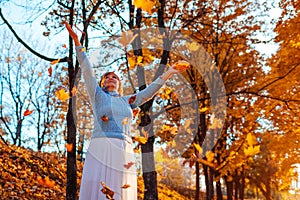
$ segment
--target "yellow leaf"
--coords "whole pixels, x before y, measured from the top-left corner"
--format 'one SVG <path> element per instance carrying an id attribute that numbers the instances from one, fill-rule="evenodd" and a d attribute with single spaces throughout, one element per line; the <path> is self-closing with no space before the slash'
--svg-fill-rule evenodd
<path id="1" fill-rule="evenodd" d="M 124 118 L 122 121 L 123 126 L 124 125 L 128 124 L 128 117 Z"/>
<path id="2" fill-rule="evenodd" d="M 143 60 L 143 56 L 138 56 L 137 60 L 137 64 L 142 64 Z"/>
<path id="3" fill-rule="evenodd" d="M 246 156 L 253 156 L 259 153 L 260 151 L 260 145 L 258 145 L 254 147 L 253 146 L 249 146 L 249 147 L 244 149 L 244 152 Z"/>
<path id="4" fill-rule="evenodd" d="M 191 120 L 187 119 L 185 122 L 184 127 L 185 130 L 189 128 L 191 123 Z"/>
<path id="5" fill-rule="evenodd" d="M 144 11 L 149 12 L 147 13 L 151 14 L 153 13 L 152 9 L 156 4 L 156 0 L 134 0 L 134 2 L 133 3 L 135 7 L 140 8 Z"/>
<path id="6" fill-rule="evenodd" d="M 203 152 L 203 151 L 202 147 L 198 144 L 195 143 L 193 144 L 195 148 L 198 152 L 200 154 L 204 153 Z"/>
<path id="7" fill-rule="evenodd" d="M 128 58 L 129 67 L 130 69 L 134 69 L 136 65 L 136 60 L 134 56 L 128 56 L 127 60 Z"/>
<path id="8" fill-rule="evenodd" d="M 134 138 L 132 139 L 134 143 L 135 141 L 140 143 L 142 144 L 145 144 L 147 142 L 147 138 L 139 136 L 134 136 L 136 137 L 132 137 Z"/>
<path id="9" fill-rule="evenodd" d="M 197 42 L 193 42 L 191 43 L 187 43 L 186 46 L 189 50 L 193 51 L 197 51 L 200 47 L 200 44 L 199 46 Z"/>
<path id="10" fill-rule="evenodd" d="M 251 133 L 248 133 L 246 139 L 247 142 L 249 146 L 253 146 L 257 143 L 255 135 Z"/>
<path id="11" fill-rule="evenodd" d="M 202 108 L 198 111 L 201 113 L 203 113 L 207 111 L 209 109 L 206 107 Z"/>
<path id="12" fill-rule="evenodd" d="M 55 92 L 56 97 L 60 100 L 64 102 L 69 99 L 70 96 L 69 95 L 64 89 L 60 89 L 60 90 Z"/>
<path id="13" fill-rule="evenodd" d="M 84 47 L 82 48 L 78 51 L 82 52 L 86 51 L 86 48 Z"/>
<path id="14" fill-rule="evenodd" d="M 215 156 L 213 152 L 212 151 L 208 151 L 207 153 L 206 151 L 206 155 L 207 161 L 212 162 L 213 161 Z"/>

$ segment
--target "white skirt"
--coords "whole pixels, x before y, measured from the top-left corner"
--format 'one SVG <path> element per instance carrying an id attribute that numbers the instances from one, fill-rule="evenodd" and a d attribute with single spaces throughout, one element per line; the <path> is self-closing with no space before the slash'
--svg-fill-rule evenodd
<path id="1" fill-rule="evenodd" d="M 125 140 L 114 138 L 95 138 L 91 140 L 87 153 L 82 174 L 79 200 L 107 200 L 106 195 L 101 190 L 103 187 L 101 182 L 104 182 L 114 193 L 113 200 L 137 200 L 137 179 L 135 161 L 132 142 L 129 138 Z"/>

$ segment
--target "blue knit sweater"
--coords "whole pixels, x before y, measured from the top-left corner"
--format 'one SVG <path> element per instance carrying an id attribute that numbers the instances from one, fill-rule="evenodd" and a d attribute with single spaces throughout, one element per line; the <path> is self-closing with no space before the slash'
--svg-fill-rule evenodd
<path id="1" fill-rule="evenodd" d="M 94 118 L 94 127 L 93 131 L 92 138 L 106 137 L 113 138 L 126 139 L 126 137 L 130 137 L 131 129 L 130 131 L 133 116 L 132 109 L 137 107 L 141 105 L 154 96 L 164 83 L 165 82 L 162 78 L 158 78 L 153 82 L 145 89 L 135 94 L 126 96 L 120 96 L 115 92 L 106 92 L 99 86 L 98 82 L 93 73 L 91 65 L 84 51 L 81 52 L 82 46 L 76 46 L 76 53 L 81 67 L 81 71 L 83 75 L 85 83 L 92 106 Z"/>

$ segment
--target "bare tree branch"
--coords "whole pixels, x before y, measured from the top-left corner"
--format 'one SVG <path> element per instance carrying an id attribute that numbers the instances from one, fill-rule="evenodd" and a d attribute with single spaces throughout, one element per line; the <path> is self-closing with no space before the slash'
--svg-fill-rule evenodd
<path id="1" fill-rule="evenodd" d="M 50 58 L 43 55 L 37 52 L 25 43 L 18 35 L 9 23 L 4 17 L 2 13 L 2 9 L 0 7 L 0 16 L 1 18 L 11 31 L 20 43 L 24 45 L 27 49 L 35 55 L 42 59 L 47 60 L 45 61 L 50 61 L 50 62 L 55 60 L 59 60 L 59 62 L 66 62 L 68 61 L 68 57 L 60 58 L 62 59 L 56 58 Z"/>

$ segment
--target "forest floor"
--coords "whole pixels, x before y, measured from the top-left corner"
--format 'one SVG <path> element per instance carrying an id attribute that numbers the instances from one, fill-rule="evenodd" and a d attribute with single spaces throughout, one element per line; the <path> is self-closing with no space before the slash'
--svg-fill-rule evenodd
<path id="1" fill-rule="evenodd" d="M 52 199 L 65 199 L 66 191 L 66 158 L 53 153 L 38 152 L 12 145 L 7 145 L 0 141 L 0 193 L 1 199 L 10 199 L 19 200 L 29 199 L 27 200 Z M 163 184 L 158 184 L 159 199 L 189 200 L 188 195 L 180 195 L 178 192 Z M 138 177 L 138 195 L 139 199 L 143 199 L 143 194 L 144 190 L 142 177 Z M 77 166 L 77 184 L 79 189 L 83 163 L 78 161 Z"/>

